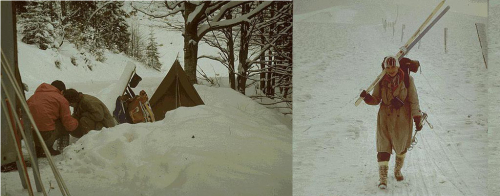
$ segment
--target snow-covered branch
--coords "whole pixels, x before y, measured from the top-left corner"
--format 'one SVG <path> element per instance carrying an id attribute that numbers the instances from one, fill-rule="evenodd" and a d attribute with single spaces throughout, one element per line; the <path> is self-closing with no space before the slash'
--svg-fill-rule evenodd
<path id="1" fill-rule="evenodd" d="M 198 59 L 207 58 L 205 59 L 210 59 L 216 61 L 217 61 L 223 64 L 227 64 L 227 61 L 223 59 L 219 56 L 218 56 L 202 55 L 198 57 Z"/>
<path id="2" fill-rule="evenodd" d="M 279 36 L 270 42 L 265 46 L 263 48 L 260 52 L 259 55 L 258 55 L 251 60 L 247 61 L 249 66 L 253 64 L 254 63 L 259 60 L 260 56 L 270 48 L 275 45 L 273 44 L 279 39 L 281 39 L 281 37 Z M 282 31 L 285 32 L 286 32 L 292 29 L 292 26 L 289 26 Z"/>
<path id="3" fill-rule="evenodd" d="M 214 16 L 210 22 L 217 22 L 221 20 L 226 12 L 231 9 L 235 7 L 239 6 L 246 3 L 250 3 L 251 2 L 237 1 L 231 1 L 233 2 L 228 2 L 221 7 L 218 14 Z M 215 9 L 211 9 L 206 11 L 209 13 L 212 13 L 217 10 Z M 211 12 L 208 12 L 209 11 Z"/>
<path id="4" fill-rule="evenodd" d="M 130 3 L 131 7 L 140 12 L 148 16 L 155 18 L 163 18 L 174 15 L 184 10 L 183 6 L 172 9 L 166 13 L 161 15 L 156 15 L 145 11 L 133 5 L 134 2 L 132 2 Z"/>
<path id="5" fill-rule="evenodd" d="M 225 12 L 221 14 L 223 14 L 228 11 L 230 10 L 226 10 L 222 11 L 221 8 L 223 6 L 229 3 L 230 4 L 234 2 L 224 1 L 219 1 L 214 3 L 213 3 L 206 9 L 205 14 L 207 15 L 211 15 L 216 12 L 219 11 L 219 13 L 223 12 Z"/>
<path id="6" fill-rule="evenodd" d="M 189 23 L 197 24 L 200 20 L 205 14 L 205 11 L 210 4 L 211 2 L 204 1 L 202 4 L 196 6 L 195 10 L 190 13 L 187 19 L 186 24 L 191 24 Z M 192 4 L 191 2 L 186 2 L 184 3 L 188 3 Z"/>
<path id="7" fill-rule="evenodd" d="M 230 27 L 240 24 L 244 22 L 248 22 L 250 18 L 251 18 L 269 6 L 274 2 L 270 1 L 265 1 L 260 4 L 248 13 L 233 19 L 225 20 L 220 21 L 214 20 L 209 21 L 208 24 L 204 24 L 198 27 L 197 36 L 200 37 L 204 36 L 209 31 L 223 28 Z"/>

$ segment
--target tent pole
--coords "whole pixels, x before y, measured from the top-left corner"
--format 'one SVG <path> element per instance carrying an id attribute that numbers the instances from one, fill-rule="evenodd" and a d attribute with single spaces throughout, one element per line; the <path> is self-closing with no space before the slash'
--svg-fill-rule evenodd
<path id="1" fill-rule="evenodd" d="M 5 102 L 7 102 L 7 100 L 2 100 L 1 105 L 4 109 L 3 111 L 5 116 L 6 116 L 10 119 L 6 121 L 8 122 L 7 123 L 13 140 L 16 146 L 16 152 L 18 159 L 17 161 L 22 162 L 20 161 L 24 162 L 24 158 L 22 156 L 21 148 L 20 143 L 18 143 L 16 138 L 13 126 L 11 121 L 12 121 L 11 117 L 7 111 L 6 109 L 7 109 Z M 34 195 L 33 192 L 29 178 L 28 171 L 27 173 L 27 168 L 25 167 L 25 163 L 20 163 L 22 166 L 22 170 L 24 178 L 23 179 L 25 182 L 26 183 L 29 194 L 29 195 L 33 196 Z"/>

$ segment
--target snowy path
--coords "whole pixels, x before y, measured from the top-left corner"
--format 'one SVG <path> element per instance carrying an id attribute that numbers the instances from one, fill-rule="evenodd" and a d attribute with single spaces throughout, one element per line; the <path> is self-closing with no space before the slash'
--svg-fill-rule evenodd
<path id="1" fill-rule="evenodd" d="M 392 37 L 392 29 L 385 32 L 379 21 L 385 14 L 373 11 L 367 6 L 352 7 L 334 8 L 296 18 L 294 37 L 296 55 L 295 73 L 296 93 L 294 112 L 294 195 L 371 195 L 375 194 L 406 195 L 484 195 L 488 192 L 486 188 L 487 164 L 487 110 L 485 102 L 487 98 L 486 75 L 478 41 L 471 38 L 475 33 L 473 20 L 451 13 L 432 29 L 422 41 L 420 50 L 416 45 L 408 57 L 421 61 L 422 73 L 413 74 L 419 94 L 421 109 L 429 114 L 429 120 L 435 128 L 431 130 L 427 125 L 418 135 L 418 143 L 413 150 L 408 153 L 403 172 L 406 180 L 397 183 L 393 175 L 394 157 L 391 157 L 388 190 L 382 191 L 377 188 L 378 178 L 378 168 L 376 160 L 375 136 L 377 107 L 363 105 L 355 107 L 354 102 L 362 88 L 366 88 L 381 70 L 380 63 L 385 55 L 394 55 L 400 46 L 401 24 L 406 24 L 405 40 L 419 24 L 410 25 L 403 18 L 399 24 L 399 30 Z M 442 30 L 444 23 L 452 31 L 448 54 L 444 55 L 442 43 Z M 347 18 L 339 18 L 338 11 L 349 9 L 355 13 Z M 318 15 L 332 16 L 331 21 L 327 18 L 316 20 Z M 415 17 L 405 18 L 411 22 L 420 17 Z M 339 23 L 339 21 L 351 21 L 351 23 Z M 378 4 L 372 7 L 383 7 Z"/>

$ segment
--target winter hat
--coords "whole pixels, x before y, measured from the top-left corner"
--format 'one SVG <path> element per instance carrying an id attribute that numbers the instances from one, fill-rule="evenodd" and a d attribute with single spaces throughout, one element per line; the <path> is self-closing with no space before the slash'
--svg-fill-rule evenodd
<path id="1" fill-rule="evenodd" d="M 56 80 L 52 82 L 51 85 L 55 87 L 61 91 L 65 91 L 66 89 L 65 85 L 62 81 L 58 80 Z"/>
<path id="2" fill-rule="evenodd" d="M 80 100 L 81 99 L 80 96 L 82 93 L 77 91 L 74 89 L 71 88 L 65 91 L 64 92 L 64 96 L 68 101 L 70 103 L 78 103 Z"/>
<path id="3" fill-rule="evenodd" d="M 400 66 L 399 62 L 395 56 L 387 56 L 385 59 L 384 57 L 383 68 L 391 67 L 393 66 L 400 67 Z"/>

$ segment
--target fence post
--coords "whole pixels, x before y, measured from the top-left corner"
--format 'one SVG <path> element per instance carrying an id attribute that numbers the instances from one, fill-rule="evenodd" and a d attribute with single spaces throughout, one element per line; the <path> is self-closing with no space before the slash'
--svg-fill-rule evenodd
<path id="1" fill-rule="evenodd" d="M 448 28 L 444 28 L 444 48 L 446 54 L 447 52 L 447 32 Z"/>
<path id="2" fill-rule="evenodd" d="M 405 26 L 403 23 L 402 28 L 401 43 L 403 40 L 404 32 Z"/>
<path id="3" fill-rule="evenodd" d="M 384 31 L 385 32 L 386 32 L 387 24 L 387 20 L 384 19 L 383 23 Z"/>
<path id="4" fill-rule="evenodd" d="M 395 23 L 393 22 L 391 23 L 393 30 L 393 38 L 395 34 Z"/>

